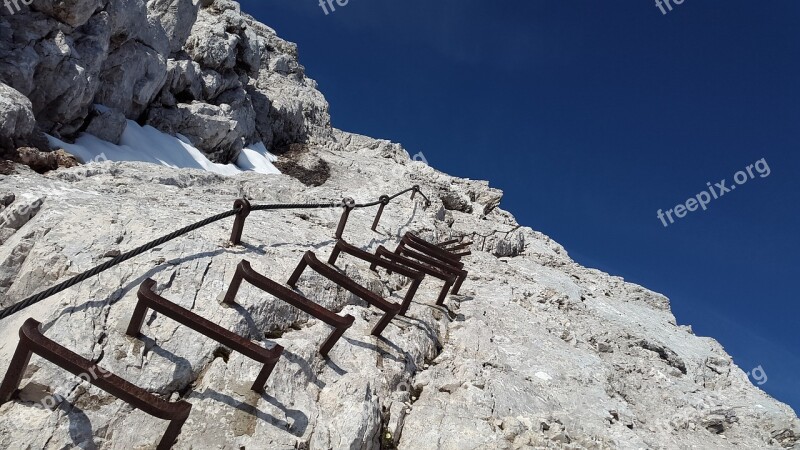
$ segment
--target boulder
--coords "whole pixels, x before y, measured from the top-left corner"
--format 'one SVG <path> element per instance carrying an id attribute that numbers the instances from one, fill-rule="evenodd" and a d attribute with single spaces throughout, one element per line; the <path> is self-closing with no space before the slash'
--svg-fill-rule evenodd
<path id="1" fill-rule="evenodd" d="M 32 47 L 37 55 L 35 70 L 29 95 L 38 124 L 43 131 L 59 135 L 69 135 L 76 132 L 83 124 L 95 95 L 100 85 L 99 73 L 107 55 L 110 32 L 109 18 L 107 13 L 101 12 L 91 17 L 86 24 L 76 30 L 68 30 L 51 19 L 42 21 L 52 27 L 51 34 L 35 42 Z M 28 45 L 13 53 L 24 55 L 28 53 Z M 14 78 L 14 83 L 26 84 Z"/>
<path id="2" fill-rule="evenodd" d="M 217 21 L 215 17 L 202 13 L 195 24 L 184 48 L 192 59 L 206 68 L 222 71 L 234 68 L 237 60 L 237 48 L 240 42 L 239 36 L 227 32 L 225 23 Z"/>
<path id="3" fill-rule="evenodd" d="M 13 146 L 14 142 L 25 138 L 32 133 L 35 127 L 35 119 L 30 100 L 18 91 L 0 82 L 0 138 L 1 146 Z"/>
<path id="4" fill-rule="evenodd" d="M 88 125 L 84 131 L 106 141 L 116 144 L 119 144 L 127 123 L 125 116 L 121 112 L 103 107 L 98 107 L 96 104 L 94 114 L 90 116 Z"/>
<path id="5" fill-rule="evenodd" d="M 158 19 L 165 32 L 169 42 L 169 53 L 173 54 L 181 50 L 184 46 L 194 24 L 197 18 L 199 6 L 194 0 L 152 0 L 147 3 L 148 15 Z"/>
<path id="6" fill-rule="evenodd" d="M 167 78 L 167 66 L 165 58 L 153 49 L 137 41 L 129 40 L 117 48 L 112 50 L 104 64 L 100 76 L 100 87 L 95 98 L 95 102 L 120 111 L 129 119 L 136 119 L 146 110 L 162 88 Z"/>
<path id="7" fill-rule="evenodd" d="M 148 8 L 148 0 L 107 0 L 106 10 L 111 18 L 112 42 L 112 51 L 127 41 L 134 41 L 150 48 L 165 59 L 170 56 L 170 38 L 162 25 L 161 16 L 152 13 Z M 179 19 L 175 16 L 175 20 L 193 20 L 190 13 Z M 178 11 L 171 11 L 170 16 L 174 16 Z M 187 13 L 182 8 L 181 13 Z"/>
<path id="8" fill-rule="evenodd" d="M 147 123 L 161 130 L 174 134 L 179 133 L 190 139 L 193 145 L 204 151 L 212 161 L 226 163 L 236 158 L 241 150 L 247 142 L 247 138 L 252 132 L 254 128 L 254 114 L 251 106 L 247 104 L 246 97 L 240 97 L 241 103 L 236 103 L 236 108 L 229 104 L 216 105 L 199 102 L 194 102 L 187 104 L 179 104 L 172 108 L 163 107 L 151 108 L 148 113 Z"/>
<path id="9" fill-rule="evenodd" d="M 179 101 L 184 103 L 205 98 L 204 95 L 200 66 L 195 62 L 187 60 L 177 60 L 171 59 L 167 61 L 167 79 L 162 89 L 160 103 L 165 106 L 175 106 Z"/>

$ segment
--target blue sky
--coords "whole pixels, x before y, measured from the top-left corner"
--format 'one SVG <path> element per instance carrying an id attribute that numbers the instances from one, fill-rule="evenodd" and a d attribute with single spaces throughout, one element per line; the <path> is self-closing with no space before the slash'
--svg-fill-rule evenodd
<path id="1" fill-rule="evenodd" d="M 792 0 L 714 2 L 686 0 L 665 15 L 651 1 L 596 1 L 352 0 L 327 15 L 315 0 L 243 0 L 243 9 L 299 45 L 301 61 L 330 103 L 333 123 L 338 128 L 402 143 L 411 153 L 423 152 L 431 165 L 453 175 L 488 180 L 506 193 L 501 207 L 514 213 L 520 223 L 546 233 L 564 245 L 574 259 L 668 295 L 679 324 L 691 324 L 698 335 L 717 338 L 745 372 L 760 366 L 769 377 L 761 388 L 800 411 L 799 300 L 795 283 L 800 279 L 800 188 L 800 26 L 800 3 Z M 731 187 L 735 173 L 764 158 L 770 169 L 769 177 L 756 177 L 665 228 L 656 211 L 673 209 L 724 178 Z"/>

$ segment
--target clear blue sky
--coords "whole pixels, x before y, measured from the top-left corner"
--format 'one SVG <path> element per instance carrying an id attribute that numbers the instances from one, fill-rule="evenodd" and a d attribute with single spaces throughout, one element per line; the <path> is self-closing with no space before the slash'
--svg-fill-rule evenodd
<path id="1" fill-rule="evenodd" d="M 795 0 L 713 2 L 686 0 L 664 16 L 652 1 L 599 1 L 352 0 L 327 15 L 315 0 L 243 0 L 243 9 L 277 30 L 283 38 L 299 43 L 301 61 L 329 100 L 334 127 L 402 143 L 412 153 L 422 151 L 432 166 L 454 175 L 486 180 L 505 191 L 502 207 L 514 213 L 519 222 L 554 237 L 578 262 L 615 274 L 669 296 L 679 324 L 691 324 L 698 335 L 717 338 L 745 371 L 761 366 L 769 378 L 761 388 L 800 411 L 799 298 L 796 284 L 800 279 L 800 215 L 798 208 L 800 151 L 800 4 Z M 730 188 L 734 174 L 764 157 L 772 172 L 767 178 L 756 178 L 665 228 L 655 212 L 671 209 L 724 178 Z"/>

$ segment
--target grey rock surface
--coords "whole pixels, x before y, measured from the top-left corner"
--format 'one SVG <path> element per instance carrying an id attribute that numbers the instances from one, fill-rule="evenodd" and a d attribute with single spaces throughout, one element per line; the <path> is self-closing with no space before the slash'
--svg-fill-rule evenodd
<path id="1" fill-rule="evenodd" d="M 127 125 L 126 117 L 121 112 L 106 108 L 95 108 L 94 114 L 88 120 L 88 125 L 85 132 L 104 140 L 115 144 L 119 144 L 122 135 Z"/>
<path id="2" fill-rule="evenodd" d="M 242 147 L 260 141 L 270 150 L 280 154 L 293 144 L 324 143 L 332 134 L 327 102 L 299 63 L 296 46 L 279 38 L 274 31 L 241 12 L 238 3 L 226 0 L 201 1 L 187 0 L 128 0 L 50 1 L 12 15 L 0 14 L 0 81 L 17 90 L 29 99 L 37 123 L 42 131 L 64 139 L 74 138 L 90 125 L 92 104 L 101 104 L 123 113 L 130 120 L 142 120 L 166 132 L 186 135 L 214 161 L 226 163 L 235 159 Z M 3 127 L 0 137 L 11 141 L 10 131 Z"/>
<path id="3" fill-rule="evenodd" d="M 94 13 L 105 4 L 105 0 L 41 0 L 36 2 L 34 6 L 36 10 L 43 12 L 56 19 L 73 27 L 78 27 L 85 24 Z"/>
<path id="4" fill-rule="evenodd" d="M 95 96 L 95 102 L 122 111 L 125 116 L 132 119 L 136 118 L 144 112 L 162 88 L 167 76 L 165 58 L 150 47 L 136 41 L 129 40 L 117 48 L 111 50 L 105 62 L 101 75 L 101 85 Z"/>
<path id="5" fill-rule="evenodd" d="M 23 95 L 18 91 L 0 82 L 0 135 L 4 136 L 3 142 L 0 146 L 4 147 L 13 143 L 13 141 L 26 137 L 32 133 L 36 124 L 31 102 Z"/>
<path id="6" fill-rule="evenodd" d="M 379 312 L 310 271 L 300 279 L 299 290 L 310 299 L 357 320 L 325 360 L 315 352 L 330 328 L 250 286 L 242 288 L 234 308 L 221 307 L 219 300 L 242 258 L 276 281 L 286 281 L 305 250 L 327 258 L 340 212 L 325 210 L 254 212 L 248 217 L 242 246 L 229 246 L 230 218 L 161 246 L 0 323 L 0 373 L 4 373 L 17 341 L 16 331 L 27 316 L 44 322 L 47 336 L 126 379 L 166 398 L 188 400 L 194 407 L 175 448 L 460 448 L 797 448 L 800 423 L 793 411 L 756 388 L 714 339 L 695 336 L 678 324 L 665 297 L 572 261 L 562 247 L 544 235 L 516 223 L 512 215 L 496 207 L 501 193 L 480 182 L 452 178 L 410 158 L 402 146 L 337 131 L 334 142 L 308 150 L 330 166 L 330 179 L 314 188 L 285 175 L 245 174 L 229 178 L 200 172 L 129 163 L 95 164 L 38 175 L 26 171 L 0 179 L 0 191 L 15 195 L 8 208 L 41 203 L 7 225 L 0 251 L 0 284 L 4 307 L 166 232 L 229 208 L 235 198 L 244 195 L 254 204 L 333 201 L 347 195 L 364 202 L 417 183 L 432 200 L 430 207 L 405 197 L 387 207 L 377 233 L 370 231 L 374 210 L 357 210 L 351 215 L 344 237 L 364 249 L 395 245 L 402 232 L 413 231 L 433 241 L 465 235 L 474 240 L 473 254 L 464 260 L 470 274 L 459 295 L 450 295 L 442 308 L 434 305 L 441 283 L 427 277 L 407 316 L 395 319 L 380 340 L 368 334 Z M 93 447 L 107 449 L 151 446 L 167 426 L 36 357 L 23 382 L 21 398 L 0 407 L 0 446 L 8 448 Z M 157 314 L 150 314 L 138 340 L 124 336 L 139 284 L 148 276 L 157 280 L 159 294 L 227 328 L 269 346 L 276 342 L 287 349 L 262 396 L 249 391 L 259 365 Z M 344 257 L 337 266 L 361 285 L 398 302 L 408 285 L 402 277 L 373 272 L 360 260 Z M 468 200 L 472 213 L 444 209 L 444 199 L 454 195 Z M 51 410 L 40 407 L 54 393 L 62 397 Z"/>
<path id="7" fill-rule="evenodd" d="M 240 94 L 238 99 L 231 99 L 231 103 L 223 103 L 219 106 L 207 103 L 195 102 L 188 104 L 180 104 L 173 108 L 154 108 L 150 110 L 147 121 L 151 126 L 174 133 L 179 133 L 189 138 L 196 147 L 204 150 L 211 160 L 219 162 L 229 161 L 235 158 L 247 142 L 245 136 L 254 130 L 255 114 L 243 90 L 231 93 L 231 95 Z"/>
<path id="8" fill-rule="evenodd" d="M 167 36 L 169 43 L 169 50 L 171 54 L 180 51 L 183 47 L 190 34 L 193 25 L 197 18 L 199 7 L 199 3 L 191 0 L 152 0 L 147 3 L 148 15 L 159 20 Z"/>

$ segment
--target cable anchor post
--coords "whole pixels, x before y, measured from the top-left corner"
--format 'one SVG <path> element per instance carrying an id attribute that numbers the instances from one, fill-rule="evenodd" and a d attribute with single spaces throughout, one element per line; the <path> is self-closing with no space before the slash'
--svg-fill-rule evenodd
<path id="1" fill-rule="evenodd" d="M 380 198 L 380 202 L 381 202 L 374 221 L 372 227 L 372 231 L 377 231 L 377 228 L 384 210 L 385 206 L 389 204 L 389 197 L 383 194 Z"/>
<path id="2" fill-rule="evenodd" d="M 236 215 L 230 241 L 232 245 L 238 245 L 240 244 L 246 218 L 249 216 L 252 208 L 250 203 L 247 199 L 241 198 L 243 199 L 237 199 L 234 203 L 234 209 L 238 210 Z"/>
<path id="3" fill-rule="evenodd" d="M 341 206 L 343 207 L 343 212 L 338 225 L 335 236 L 336 239 L 341 239 L 350 213 L 355 207 L 355 203 L 354 199 L 348 197 L 344 197 L 341 202 Z"/>

